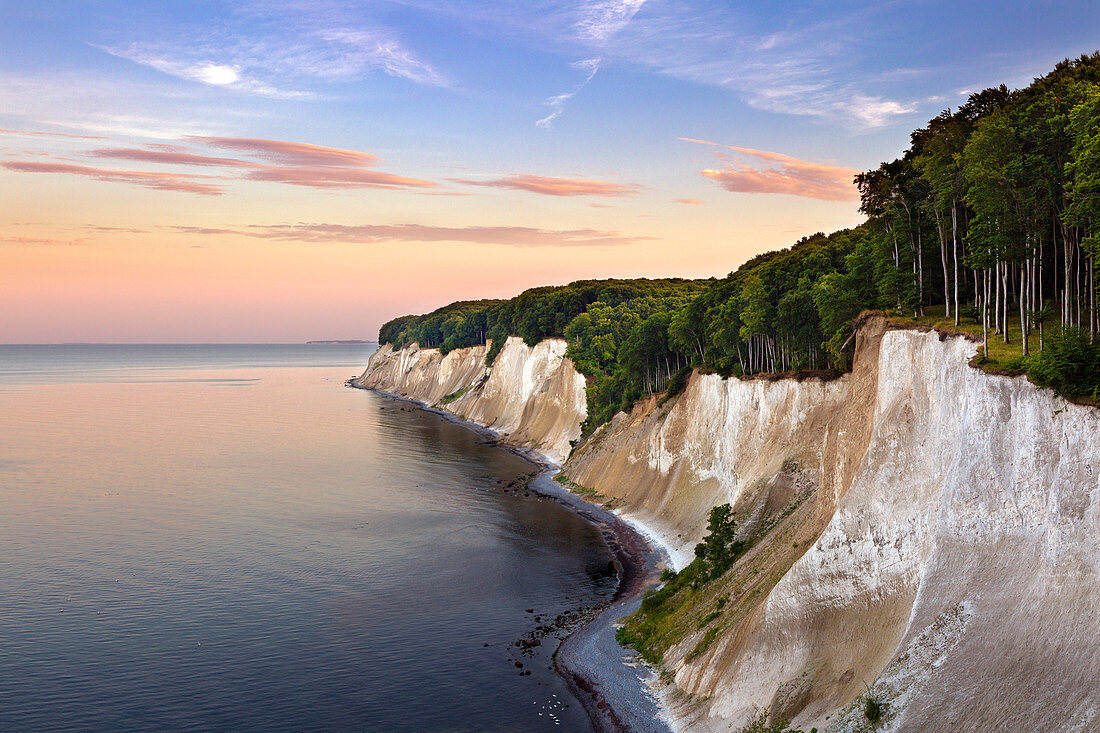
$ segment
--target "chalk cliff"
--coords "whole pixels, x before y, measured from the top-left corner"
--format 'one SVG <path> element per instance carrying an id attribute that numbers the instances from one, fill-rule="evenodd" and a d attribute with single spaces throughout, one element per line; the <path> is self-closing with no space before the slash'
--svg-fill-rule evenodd
<path id="1" fill-rule="evenodd" d="M 563 463 L 571 450 L 571 441 L 579 440 L 586 413 L 585 381 L 565 356 L 566 344 L 563 340 L 547 339 L 530 348 L 518 337 L 510 337 L 490 368 L 485 366 L 486 346 L 454 350 L 443 356 L 438 349 L 421 349 L 417 344 L 395 351 L 387 343 L 372 355 L 363 374 L 353 382 L 357 386 L 396 394 L 445 409 L 460 418 L 493 429 L 509 444 L 533 449 L 556 463 Z"/>
<path id="2" fill-rule="evenodd" d="M 881 317 L 870 318 L 859 331 L 853 372 L 838 380 L 727 380 L 695 373 L 682 394 L 662 405 L 652 397 L 612 420 L 576 447 L 564 468 L 570 479 L 615 500 L 624 512 L 644 521 L 685 557 L 703 534 L 710 506 L 732 502 L 742 531 L 760 538 L 732 569 L 681 611 L 662 665 L 674 678 L 664 697 L 686 731 L 736 730 L 764 708 L 803 727 L 845 731 L 870 729 L 860 702 L 866 694 L 887 704 L 876 730 L 1097 730 L 1100 719 L 1100 410 L 1070 404 L 1020 378 L 989 375 L 967 365 L 977 347 L 965 338 L 889 328 Z M 584 417 L 583 380 L 564 357 L 564 342 L 544 342 L 533 349 L 512 338 L 485 380 L 483 347 L 441 356 L 429 349 L 379 350 L 359 382 L 433 403 L 468 386 L 446 409 L 564 459 Z"/>

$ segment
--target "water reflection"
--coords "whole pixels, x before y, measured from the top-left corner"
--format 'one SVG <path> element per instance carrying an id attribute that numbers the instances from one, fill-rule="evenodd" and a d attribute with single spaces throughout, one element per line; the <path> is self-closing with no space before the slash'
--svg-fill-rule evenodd
<path id="1" fill-rule="evenodd" d="M 518 675 L 507 646 L 533 628 L 531 608 L 544 617 L 596 601 L 612 584 L 599 572 L 608 559 L 596 531 L 553 502 L 505 493 L 500 486 L 532 470 L 526 462 L 435 416 L 397 408 L 377 395 L 345 389 L 346 367 L 254 367 L 240 374 L 238 353 L 229 367 L 208 363 L 163 369 L 172 384 L 96 380 L 94 374 L 28 379 L 0 399 L 0 585 L 4 590 L 0 620 L 0 730 L 75 728 L 87 730 L 222 729 L 561 730 L 533 713 L 554 696 L 569 698 L 563 685 L 549 670 L 549 649 L 523 663 L 531 676 Z M 588 729 L 578 704 L 559 712 L 566 730 Z M 253 379 L 248 390 L 223 390 L 215 379 Z M 107 359 L 111 373 L 126 371 L 125 352 Z"/>

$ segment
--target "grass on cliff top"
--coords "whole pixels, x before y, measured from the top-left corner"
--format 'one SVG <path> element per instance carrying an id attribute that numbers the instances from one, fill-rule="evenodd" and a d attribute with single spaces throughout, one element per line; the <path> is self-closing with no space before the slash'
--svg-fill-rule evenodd
<path id="1" fill-rule="evenodd" d="M 926 306 L 924 316 L 915 318 L 910 315 L 892 315 L 887 319 L 891 325 L 906 327 L 918 326 L 931 328 L 946 334 L 964 334 L 976 340 L 980 358 L 982 349 L 982 323 L 965 315 L 956 326 L 953 314 L 950 318 L 945 315 L 945 305 Z M 989 352 L 987 360 L 981 363 L 982 368 L 997 373 L 1015 370 L 1016 374 L 1026 371 L 1019 363 L 1022 357 L 1022 345 L 1021 332 L 1018 315 L 1014 313 L 1007 326 L 1008 343 L 1004 343 L 1004 336 L 989 328 Z M 1044 321 L 1045 336 L 1049 337 L 1059 331 L 1058 317 L 1050 317 Z M 1030 352 L 1035 353 L 1039 351 L 1039 338 L 1038 327 L 1029 334 L 1028 344 Z"/>
<path id="2" fill-rule="evenodd" d="M 1100 406 L 1100 344 L 1094 346 L 1082 342 L 1088 335 L 1072 329 L 1066 332 L 1065 338 L 1057 315 L 1048 316 L 1043 322 L 1043 356 L 1040 360 L 1040 334 L 1037 324 L 1028 336 L 1029 357 L 1023 356 L 1023 340 L 1017 314 L 1009 318 L 1004 333 L 997 333 L 990 327 L 988 337 L 988 355 L 983 352 L 981 322 L 972 317 L 962 316 L 958 325 L 945 315 L 945 306 L 928 306 L 923 317 L 892 315 L 887 320 L 892 326 L 930 328 L 948 335 L 955 334 L 970 336 L 978 345 L 978 354 L 970 364 L 989 373 L 1012 376 L 1025 375 L 1038 386 L 1051 388 L 1074 403 Z"/>

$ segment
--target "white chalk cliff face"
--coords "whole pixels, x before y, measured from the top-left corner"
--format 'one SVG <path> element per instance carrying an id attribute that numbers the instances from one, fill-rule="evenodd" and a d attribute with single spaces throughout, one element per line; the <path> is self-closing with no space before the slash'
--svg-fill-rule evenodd
<path id="1" fill-rule="evenodd" d="M 876 730 L 1100 730 L 1100 410 L 1070 404 L 1024 379 L 990 375 L 967 365 L 977 348 L 967 339 L 887 328 L 882 318 L 872 318 L 860 329 L 853 372 L 838 380 L 726 380 L 696 373 L 682 394 L 662 406 L 650 397 L 579 444 L 564 468 L 571 479 L 616 500 L 626 513 L 644 521 L 686 555 L 702 535 L 710 507 L 728 501 L 734 505 L 742 529 L 764 537 L 685 614 L 680 635 L 663 657 L 677 687 L 666 698 L 686 730 L 736 730 L 764 707 L 802 727 L 844 731 L 869 728 L 858 700 L 868 690 L 888 707 Z M 485 398 L 468 392 L 446 408 L 482 423 L 495 419 L 524 441 L 552 445 L 555 456 L 565 457 L 584 417 L 583 380 L 564 357 L 564 342 L 545 342 L 532 349 L 511 338 L 485 384 Z M 383 347 L 360 380 L 366 385 L 432 402 L 483 378 L 483 347 L 447 355 L 410 349 L 394 353 Z M 701 623 L 724 597 L 718 620 Z"/>
<path id="2" fill-rule="evenodd" d="M 354 383 L 359 386 L 408 397 L 448 411 L 460 418 L 493 429 L 509 444 L 534 449 L 556 463 L 562 463 L 569 454 L 571 442 L 579 439 L 586 414 L 585 380 L 565 357 L 566 345 L 563 340 L 547 339 L 530 348 L 519 337 L 510 337 L 490 368 L 485 366 L 486 346 L 454 350 L 443 356 L 438 349 L 421 349 L 415 344 L 396 351 L 386 344 L 372 355 L 364 372 Z"/>

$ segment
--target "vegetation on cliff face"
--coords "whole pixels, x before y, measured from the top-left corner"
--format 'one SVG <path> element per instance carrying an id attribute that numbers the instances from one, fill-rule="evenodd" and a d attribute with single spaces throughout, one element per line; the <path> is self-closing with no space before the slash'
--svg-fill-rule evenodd
<path id="1" fill-rule="evenodd" d="M 405 316 L 383 325 L 378 341 L 399 347 L 412 342 L 446 350 L 493 341 L 490 363 L 508 335 L 520 335 L 529 345 L 549 336 L 567 338 L 570 358 L 589 381 L 589 427 L 598 425 L 645 394 L 661 391 L 686 364 L 732 375 L 850 368 L 855 318 L 867 308 L 921 320 L 932 317 L 961 330 L 978 330 L 984 340 L 983 358 L 996 369 L 1029 374 L 1035 382 L 1074 397 L 1100 398 L 1096 259 L 1100 252 L 1100 53 L 1063 63 L 1025 89 L 1011 92 L 1003 86 L 976 93 L 958 110 L 947 110 L 913 133 L 909 149 L 898 159 L 856 176 L 867 223 L 853 229 L 805 237 L 788 249 L 760 254 L 721 280 L 627 280 L 579 281 L 566 286 L 535 288 L 509 300 L 460 302 L 422 316 Z"/>

